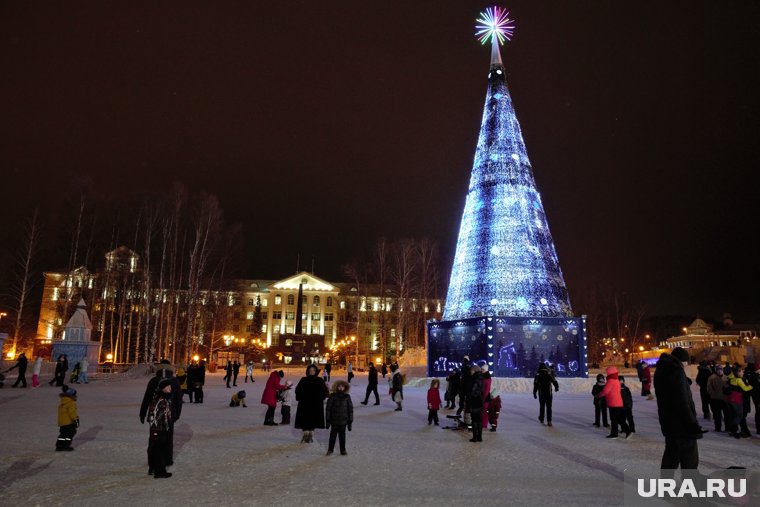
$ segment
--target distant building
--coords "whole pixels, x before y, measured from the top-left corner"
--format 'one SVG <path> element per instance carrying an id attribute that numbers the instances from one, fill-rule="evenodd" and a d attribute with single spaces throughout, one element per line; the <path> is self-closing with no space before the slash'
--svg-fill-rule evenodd
<path id="1" fill-rule="evenodd" d="M 347 338 L 354 337 L 351 354 L 365 357 L 394 354 L 397 347 L 425 346 L 425 321 L 441 317 L 442 301 L 437 299 L 399 298 L 393 286 L 360 285 L 330 282 L 305 271 L 281 280 L 243 279 L 209 282 L 210 289 L 201 290 L 196 305 L 197 323 L 192 342 L 195 350 L 208 351 L 213 339 L 215 350 L 244 349 L 257 339 L 283 360 L 299 347 L 294 341 L 299 284 L 302 286 L 302 333 L 310 336 L 307 353 L 317 349 L 321 358 L 334 346 Z M 103 341 L 102 351 L 114 353 L 115 362 L 128 361 L 145 348 L 145 340 L 152 340 L 158 356 L 172 357 L 172 348 L 181 346 L 185 337 L 183 323 L 187 320 L 188 294 L 186 288 L 171 289 L 165 279 L 165 288 L 159 288 L 155 276 L 146 280 L 138 254 L 123 246 L 105 254 L 104 269 L 92 274 L 82 266 L 68 273 L 64 271 L 46 272 L 35 348 L 44 348 L 61 337 L 63 326 L 76 308 L 76 301 L 82 298 L 92 310 L 93 340 Z M 259 307 L 261 327 L 257 334 L 256 316 Z"/>
<path id="2" fill-rule="evenodd" d="M 684 329 L 684 334 L 666 339 L 665 345 L 670 349 L 681 347 L 688 350 L 694 360 L 711 359 L 718 361 L 725 361 L 745 363 L 754 357 L 753 349 L 759 347 L 758 330 L 760 326 L 749 324 L 735 324 L 729 315 L 725 315 L 722 324 L 718 329 L 699 318 L 695 319 L 691 324 Z"/>

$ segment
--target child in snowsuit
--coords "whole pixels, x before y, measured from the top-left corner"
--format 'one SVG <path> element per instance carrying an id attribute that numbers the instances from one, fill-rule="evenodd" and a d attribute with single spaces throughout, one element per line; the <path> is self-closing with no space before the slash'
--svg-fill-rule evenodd
<path id="1" fill-rule="evenodd" d="M 78 416 L 76 390 L 66 385 L 63 385 L 58 409 L 58 418 L 59 434 L 56 445 L 56 451 L 73 451 L 71 444 L 77 428 L 79 427 L 79 420 Z"/>
<path id="2" fill-rule="evenodd" d="M 290 402 L 292 390 L 291 390 L 293 382 L 289 380 L 285 382 L 286 389 L 284 390 L 278 391 L 277 396 L 278 400 L 281 404 L 281 417 L 282 419 L 280 424 L 286 425 L 290 424 L 291 413 L 291 409 Z"/>
<path id="3" fill-rule="evenodd" d="M 149 438 L 148 453 L 149 469 L 148 473 L 154 475 L 155 479 L 172 477 L 172 474 L 166 471 L 167 459 L 171 445 L 173 425 L 173 418 L 171 408 L 172 389 L 171 381 L 165 378 L 159 382 L 148 409 L 147 418 L 149 425 Z"/>
<path id="4" fill-rule="evenodd" d="M 496 431 L 498 424 L 498 420 L 501 408 L 501 399 L 498 395 L 491 398 L 488 409 L 488 419 L 491 426 L 489 431 L 494 432 Z"/>
<path id="5" fill-rule="evenodd" d="M 600 427 L 600 414 L 604 427 L 609 427 L 608 418 L 608 411 L 605 399 L 597 397 L 607 383 L 603 374 L 598 374 L 596 378 L 597 382 L 593 387 L 592 392 L 595 414 L 595 421 L 592 426 Z"/>
<path id="6" fill-rule="evenodd" d="M 632 394 L 630 390 L 625 384 L 625 380 L 623 376 L 619 376 L 619 379 L 621 387 L 621 394 L 623 402 L 624 418 L 627 423 L 631 433 L 635 433 L 635 425 L 632 412 L 633 405 L 633 401 Z"/>
<path id="7" fill-rule="evenodd" d="M 232 395 L 229 407 L 236 407 L 241 405 L 241 402 L 243 407 L 247 407 L 245 400 L 246 394 L 245 390 L 242 390 Z"/>
<path id="8" fill-rule="evenodd" d="M 548 426 L 552 426 L 552 400 L 553 402 L 552 384 L 554 388 L 554 392 L 558 392 L 558 383 L 546 364 L 541 363 L 535 376 L 533 393 L 534 399 L 538 397 L 540 405 L 539 420 L 543 425 L 544 421 L 544 414 L 546 417 Z"/>
<path id="9" fill-rule="evenodd" d="M 346 435 L 346 429 L 351 430 L 353 419 L 353 407 L 351 397 L 347 394 L 350 387 L 348 383 L 338 379 L 333 386 L 333 391 L 328 399 L 325 411 L 325 416 L 326 428 L 331 429 L 327 454 L 328 456 L 333 454 L 336 438 L 339 437 L 340 451 L 341 455 L 347 455 L 345 443 Z"/>
<path id="10" fill-rule="evenodd" d="M 428 419 L 428 426 L 434 423 L 437 427 L 439 424 L 438 411 L 440 408 L 441 402 L 439 390 L 440 381 L 437 379 L 432 380 L 430 388 L 427 393 Z"/>

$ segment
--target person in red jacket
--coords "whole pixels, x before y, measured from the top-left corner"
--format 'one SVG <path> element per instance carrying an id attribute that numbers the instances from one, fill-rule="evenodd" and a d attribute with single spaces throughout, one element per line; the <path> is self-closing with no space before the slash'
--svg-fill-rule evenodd
<path id="1" fill-rule="evenodd" d="M 618 371 L 616 367 L 611 366 L 606 369 L 607 376 L 605 385 L 601 392 L 597 395 L 600 398 L 605 398 L 607 406 L 609 410 L 611 419 L 611 433 L 605 438 L 618 438 L 618 424 L 625 434 L 626 439 L 630 438 L 631 432 L 629 427 L 625 419 L 624 406 L 621 391 L 621 387 L 618 378 Z"/>
<path id="2" fill-rule="evenodd" d="M 441 401 L 439 390 L 440 382 L 438 379 L 432 380 L 430 388 L 427 393 L 428 417 L 428 426 L 434 423 L 437 427 L 439 425 L 438 410 L 440 409 Z"/>
<path id="3" fill-rule="evenodd" d="M 268 407 L 265 417 L 264 425 L 274 426 L 278 424 L 274 422 L 275 411 L 277 404 L 277 392 L 282 390 L 289 389 L 289 386 L 280 384 L 280 379 L 284 376 L 284 372 L 281 370 L 271 372 L 264 389 L 262 396 L 261 403 L 267 405 Z"/>
<path id="4" fill-rule="evenodd" d="M 651 393 L 652 381 L 652 374 L 648 363 L 644 362 L 642 366 L 642 381 L 641 379 L 642 390 L 641 395 L 646 397 L 647 400 L 653 400 L 654 398 Z"/>

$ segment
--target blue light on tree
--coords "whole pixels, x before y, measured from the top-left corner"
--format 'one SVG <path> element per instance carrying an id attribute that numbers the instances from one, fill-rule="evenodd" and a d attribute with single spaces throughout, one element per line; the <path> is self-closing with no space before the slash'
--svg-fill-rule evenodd
<path id="1" fill-rule="evenodd" d="M 491 36 L 492 50 L 491 64 L 488 76 L 488 89 L 467 197 L 461 223 L 443 317 L 446 321 L 485 315 L 560 317 L 572 315 L 567 289 L 561 271 L 539 193 L 536 188 L 530 163 L 505 78 L 505 71 L 500 55 L 497 36 Z"/>

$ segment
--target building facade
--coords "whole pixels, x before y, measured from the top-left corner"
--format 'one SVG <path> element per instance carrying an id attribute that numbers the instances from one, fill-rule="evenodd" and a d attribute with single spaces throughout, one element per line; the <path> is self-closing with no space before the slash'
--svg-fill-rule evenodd
<path id="1" fill-rule="evenodd" d="M 339 348 L 348 340 L 352 342 L 351 353 L 361 362 L 370 357 L 394 356 L 408 346 L 421 347 L 425 346 L 425 321 L 441 317 L 442 302 L 438 299 L 399 298 L 392 286 L 384 287 L 327 281 L 311 273 L 304 271 L 280 280 L 264 279 L 238 279 L 209 283 L 200 293 L 194 305 L 189 304 L 187 290 L 183 288 L 158 287 L 157 281 L 142 270 L 139 256 L 124 246 L 106 254 L 103 270 L 92 274 L 82 267 L 68 272 L 46 272 L 35 348 L 48 346 L 52 340 L 60 338 L 64 324 L 76 308 L 76 301 L 82 298 L 92 310 L 93 339 L 103 342 L 102 354 L 112 353 L 116 362 L 137 362 L 155 357 L 168 357 L 176 360 L 191 351 L 177 352 L 186 343 L 202 357 L 210 357 L 215 351 L 258 348 L 261 353 L 285 361 L 294 346 L 300 289 L 302 303 L 301 308 L 302 336 L 312 336 L 310 350 L 319 350 L 319 358 L 350 352 Z M 189 312 L 195 315 L 194 326 L 188 326 Z M 187 337 L 186 329 L 194 329 L 193 336 Z"/>

